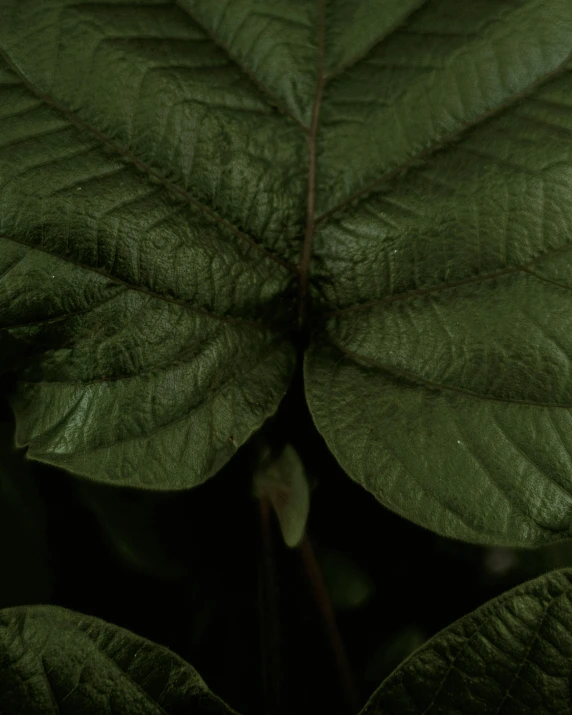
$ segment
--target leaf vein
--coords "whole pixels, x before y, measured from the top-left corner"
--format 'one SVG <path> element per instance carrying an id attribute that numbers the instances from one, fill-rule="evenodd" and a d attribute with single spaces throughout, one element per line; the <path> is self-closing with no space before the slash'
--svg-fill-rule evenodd
<path id="1" fill-rule="evenodd" d="M 514 266 L 452 282 L 439 284 L 425 288 L 415 289 L 396 294 L 387 295 L 375 300 L 355 304 L 322 314 L 322 318 L 328 319 L 351 312 L 370 309 L 382 304 L 400 301 L 453 289 L 475 283 L 479 283 L 505 276 L 520 273 L 529 274 L 542 281 L 553 284 L 571 291 L 572 288 L 551 279 L 545 278 L 529 269 L 539 261 L 565 252 L 572 251 L 572 244 L 567 244 L 540 254 L 524 264 Z"/>
<path id="2" fill-rule="evenodd" d="M 190 418 L 197 410 L 213 401 L 217 396 L 233 382 L 237 375 L 233 372 L 230 378 L 221 383 L 216 390 L 209 390 L 209 395 L 207 400 L 203 399 L 193 405 L 182 415 L 141 435 L 119 439 L 107 444 L 100 445 L 91 449 L 88 449 L 83 452 L 74 452 L 73 457 L 77 459 L 86 455 L 115 447 L 120 444 L 124 444 L 140 440 L 146 440 L 172 428 L 182 422 Z M 246 370 L 240 373 L 242 376 L 247 375 L 253 372 L 273 354 L 276 345 L 283 341 L 280 339 L 274 341 L 262 354 L 262 359 L 255 360 L 249 364 Z M 84 392 L 82 393 L 79 399 L 82 400 Z M 63 421 L 59 420 L 58 425 Z"/>
<path id="3" fill-rule="evenodd" d="M 418 152 L 397 166 L 387 171 L 382 175 L 323 213 L 315 219 L 316 224 L 320 223 L 339 211 L 348 207 L 357 199 L 363 200 L 381 184 L 386 183 L 406 170 L 411 168 L 416 164 L 457 141 L 470 130 L 508 109 L 537 89 L 558 76 L 568 69 L 568 64 L 572 58 L 571 52 L 558 66 L 533 81 L 529 86 L 508 98 L 496 106 L 488 109 L 474 119 L 466 122 L 457 129 Z M 557 128 L 549 124 L 553 130 Z"/>
<path id="4" fill-rule="evenodd" d="M 274 94 L 270 88 L 258 79 L 254 73 L 250 71 L 246 65 L 235 55 L 227 45 L 213 35 L 191 12 L 186 6 L 182 6 L 179 0 L 174 0 L 178 8 L 191 19 L 191 21 L 203 31 L 211 41 L 214 44 L 222 50 L 227 56 L 239 69 L 265 96 L 271 106 L 276 106 L 281 113 L 296 123 L 301 130 L 306 134 L 311 130 L 299 118 L 294 115 L 278 97 Z"/>
<path id="5" fill-rule="evenodd" d="M 396 32 L 401 27 L 411 20 L 412 16 L 422 9 L 431 0 L 417 0 L 417 4 L 408 10 L 405 16 L 399 18 L 393 26 L 383 32 L 380 36 L 375 39 L 359 54 L 350 59 L 345 63 L 325 75 L 325 81 L 329 81 L 333 78 L 339 76 L 347 71 L 364 59 L 378 46 L 384 42 Z"/>
<path id="6" fill-rule="evenodd" d="M 182 300 L 163 295 L 142 286 L 138 286 L 122 279 L 111 275 L 100 269 L 80 262 L 68 257 L 56 254 L 38 246 L 30 245 L 25 242 L 4 234 L 0 234 L 0 239 L 7 240 L 26 247 L 31 250 L 39 251 L 46 254 L 52 258 L 69 263 L 81 269 L 92 272 L 116 284 L 121 285 L 130 290 L 138 292 L 164 302 L 179 306 L 185 309 L 203 316 L 217 320 L 223 323 L 253 327 L 257 327 L 263 329 L 276 329 L 276 326 L 256 321 L 250 321 L 235 317 L 216 314 L 197 306 L 193 306 Z"/>
<path id="7" fill-rule="evenodd" d="M 131 150 L 121 145 L 81 118 L 71 109 L 61 104 L 51 96 L 43 92 L 27 79 L 11 59 L 6 51 L 0 48 L 0 54 L 10 68 L 20 80 L 23 86 L 46 104 L 66 116 L 70 123 L 78 129 L 91 134 L 100 142 L 112 149 L 125 160 L 143 172 L 151 181 L 160 183 L 168 190 L 184 198 L 187 202 L 211 217 L 266 258 L 292 272 L 295 270 L 291 265 L 275 254 L 269 251 L 261 244 L 227 220 L 222 217 L 215 211 L 192 196 L 186 188 L 172 182 L 151 166 L 134 155 Z"/>
<path id="8" fill-rule="evenodd" d="M 436 382 L 424 377 L 404 368 L 400 368 L 387 364 L 378 361 L 351 351 L 340 345 L 331 338 L 326 338 L 329 342 L 356 362 L 375 367 L 394 375 L 418 382 L 429 388 L 444 391 L 448 391 L 479 399 L 506 404 L 515 404 L 532 407 L 572 409 L 572 403 L 564 403 L 542 402 L 527 400 L 522 400 L 511 398 L 502 398 L 490 395 L 481 394 L 468 389 Z"/>

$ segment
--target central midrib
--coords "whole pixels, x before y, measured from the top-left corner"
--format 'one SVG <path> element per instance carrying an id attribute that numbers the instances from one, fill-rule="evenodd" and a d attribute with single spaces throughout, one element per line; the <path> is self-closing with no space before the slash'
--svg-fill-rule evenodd
<path id="1" fill-rule="evenodd" d="M 2 52 L 6 62 L 26 88 L 52 107 L 64 113 L 77 128 L 86 129 L 101 141 L 115 149 L 124 159 L 133 164 L 206 213 L 244 240 L 263 255 L 295 273 L 298 284 L 298 329 L 306 327 L 309 301 L 309 268 L 312 255 L 314 233 L 318 225 L 329 218 L 331 214 L 348 206 L 354 199 L 367 196 L 375 186 L 388 181 L 398 172 L 410 167 L 417 161 L 428 156 L 456 139 L 467 130 L 500 112 L 567 69 L 572 55 L 568 55 L 556 68 L 535 80 L 531 85 L 464 125 L 454 132 L 422 150 L 402 164 L 387 171 L 366 187 L 363 188 L 316 217 L 317 138 L 321 103 L 326 82 L 340 71 L 325 73 L 325 0 L 317 0 L 317 69 L 316 88 L 311 123 L 307 130 L 308 144 L 308 170 L 306 220 L 300 260 L 296 267 L 290 265 L 274 254 L 269 252 L 264 246 L 215 213 L 211 208 L 200 203 L 185 189 L 175 186 L 142 161 L 78 117 L 33 85 L 14 64 L 8 55 Z"/>
<path id="2" fill-rule="evenodd" d="M 317 27 L 318 67 L 315 97 L 311 123 L 308 133 L 309 164 L 308 169 L 307 210 L 305 229 L 300 261 L 297 266 L 299 284 L 298 299 L 298 330 L 304 330 L 307 322 L 309 297 L 309 266 L 312 255 L 313 239 L 317 226 L 328 219 L 332 214 L 347 207 L 357 198 L 364 198 L 379 185 L 389 181 L 401 172 L 412 167 L 416 163 L 451 144 L 470 129 L 495 116 L 509 108 L 567 70 L 572 59 L 572 53 L 567 55 L 556 67 L 537 78 L 530 84 L 518 92 L 509 96 L 503 101 L 487 110 L 429 146 L 422 149 L 398 165 L 389 169 L 369 184 L 354 192 L 348 197 L 317 216 L 315 211 L 316 199 L 316 148 L 320 109 L 325 84 L 331 78 L 339 74 L 337 71 L 325 73 L 325 0 L 317 0 L 318 6 Z M 361 309 L 363 305 L 355 305 L 344 309 L 333 311 L 332 315 L 356 309 Z M 394 32 L 396 28 L 408 19 L 409 15 L 399 21 L 386 36 Z M 376 304 L 384 301 L 371 301 Z M 329 316 L 325 313 L 322 318 Z"/>
<path id="3" fill-rule="evenodd" d="M 315 217 L 316 183 L 316 148 L 320 109 L 325 81 L 325 0 L 318 0 L 317 34 L 318 64 L 315 96 L 310 129 L 308 136 L 308 181 L 306 223 L 300 261 L 297 267 L 299 284 L 298 299 L 298 327 L 300 331 L 305 325 L 307 312 L 309 273 L 309 267 L 312 251 L 312 246 L 316 223 Z"/>

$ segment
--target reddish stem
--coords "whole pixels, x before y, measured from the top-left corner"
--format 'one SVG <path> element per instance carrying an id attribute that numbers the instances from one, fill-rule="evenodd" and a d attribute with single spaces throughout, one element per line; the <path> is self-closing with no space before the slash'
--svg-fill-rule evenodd
<path id="1" fill-rule="evenodd" d="M 358 711 L 358 699 L 352 672 L 335 619 L 334 613 L 309 537 L 305 535 L 300 545 L 300 549 L 305 571 L 312 589 L 316 603 L 322 617 L 323 626 L 331 648 L 348 713 L 352 715 Z"/>

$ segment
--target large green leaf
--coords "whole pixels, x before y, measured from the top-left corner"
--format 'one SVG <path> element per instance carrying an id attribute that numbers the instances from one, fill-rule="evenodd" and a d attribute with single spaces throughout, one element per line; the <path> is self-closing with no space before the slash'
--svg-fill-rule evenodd
<path id="1" fill-rule="evenodd" d="M 572 570 L 566 569 L 547 574 L 505 593 L 444 630 L 411 655 L 383 682 L 362 711 L 360 715 L 458 715 L 564 715 L 572 710 L 571 682 L 572 664 Z"/>
<path id="2" fill-rule="evenodd" d="M 330 82 L 324 90 L 318 151 L 319 181 L 312 272 L 320 282 L 319 302 L 327 322 L 307 355 L 305 370 L 308 401 L 319 430 L 345 470 L 393 511 L 442 534 L 481 543 L 534 545 L 572 535 L 572 282 L 570 270 L 572 252 L 572 3 L 566 0 L 457 3 L 449 0 L 433 0 L 350 70 Z"/>
<path id="3" fill-rule="evenodd" d="M 572 535 L 571 294 L 572 156 L 572 4 L 567 0 L 402 0 L 324 0 L 277 3 L 270 0 L 1 0 L 0 7 L 0 325 L 30 353 L 17 365 L 19 385 L 13 400 L 20 444 L 29 444 L 29 455 L 103 481 L 170 489 L 191 486 L 211 476 L 278 406 L 292 375 L 296 326 L 313 328 L 305 366 L 306 395 L 317 426 L 345 470 L 395 512 L 445 535 L 485 543 L 533 545 Z"/>
<path id="4" fill-rule="evenodd" d="M 103 715 L 233 715 L 234 711 L 209 691 L 203 680 L 193 668 L 170 650 L 101 620 L 53 606 L 14 607 L 0 612 L 0 712 L 33 715 L 76 715 L 81 712 Z"/>
<path id="5" fill-rule="evenodd" d="M 12 400 L 18 422 L 17 443 L 29 445 L 30 456 L 97 479 L 153 488 L 183 488 L 199 483 L 217 471 L 277 406 L 288 385 L 295 353 L 283 336 L 291 308 L 286 300 L 293 277 L 289 261 L 297 245 L 287 238 L 298 233 L 303 210 L 303 175 L 297 169 L 305 154 L 305 138 L 294 121 L 281 118 L 258 87 L 208 37 L 190 15 L 170 2 L 79 2 L 68 0 L 1 0 L 0 17 L 0 325 L 21 341 L 27 339 L 34 356 L 20 366 L 18 392 Z"/>

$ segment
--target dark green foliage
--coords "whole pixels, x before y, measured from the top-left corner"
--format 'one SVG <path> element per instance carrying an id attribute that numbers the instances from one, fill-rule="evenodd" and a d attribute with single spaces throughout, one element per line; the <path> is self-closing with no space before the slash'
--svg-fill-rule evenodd
<path id="1" fill-rule="evenodd" d="M 485 546 L 520 548 L 555 545 L 572 536 L 572 282 L 570 268 L 572 224 L 572 3 L 568 0 L 224 0 L 0 0 L 0 378 L 15 415 L 15 443 L 44 466 L 37 473 L 15 453 L 9 423 L 0 437 L 0 533 L 3 543 L 0 607 L 54 599 L 44 501 L 61 469 L 85 479 L 73 491 L 110 553 L 124 568 L 171 585 L 189 578 L 193 550 L 209 530 L 196 528 L 190 545 L 184 527 L 162 539 L 160 512 L 185 490 L 208 487 L 227 469 L 276 510 L 285 541 L 292 548 L 304 542 L 312 487 L 328 481 L 332 454 L 346 474 L 393 512 L 442 536 Z M 385 681 L 364 713 L 563 713 L 569 710 L 570 639 L 569 572 L 558 570 L 503 596 L 430 640 Z M 229 712 L 178 656 L 115 627 L 66 610 L 35 606 L 4 611 L 0 639 L 0 710 L 28 712 Z M 378 602 L 379 584 L 351 556 L 318 548 L 332 601 L 349 612 Z M 372 655 L 368 673 L 385 672 L 426 638 L 413 617 L 394 633 L 385 658 Z M 220 530 L 241 543 L 233 514 Z M 134 660 L 138 642 L 143 642 L 145 673 Z M 341 525 L 350 506 L 341 500 L 334 505 Z M 384 556 L 388 542 L 362 546 Z M 330 451 L 325 456 L 315 426 Z"/>
<path id="2" fill-rule="evenodd" d="M 36 606 L 11 608 L 0 612 L 0 704 L 2 712 L 32 715 L 76 715 L 81 712 L 90 712 L 99 715 L 186 715 L 232 715 L 233 711 L 211 693 L 195 670 L 167 649 L 100 620 L 55 607 Z"/>
<path id="3" fill-rule="evenodd" d="M 296 352 L 305 346 L 294 336 L 299 325 L 311 341 L 305 364 L 305 389 L 315 422 L 344 469 L 389 508 L 440 533 L 474 542 L 537 545 L 570 535 L 570 409 L 572 405 L 569 255 L 572 220 L 569 197 L 572 6 L 568 0 L 489 2 L 291 2 L 282 12 L 269 0 L 234 0 L 221 6 L 206 0 L 103 2 L 60 0 L 3 0 L 0 4 L 0 272 L 0 320 L 5 333 L 28 347 L 12 400 L 17 419 L 17 439 L 32 457 L 105 482 L 167 490 L 191 487 L 213 475 L 278 406 L 291 380 Z"/>

